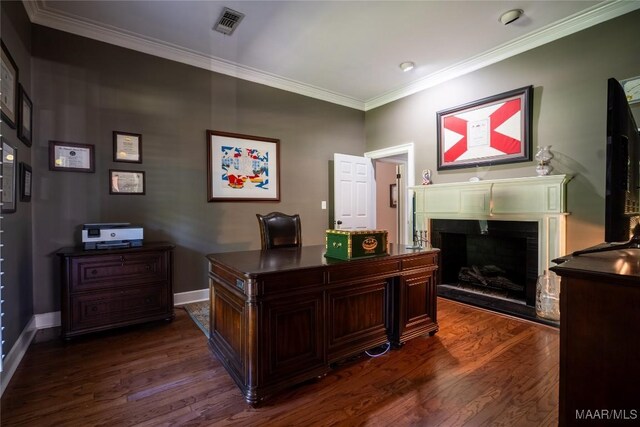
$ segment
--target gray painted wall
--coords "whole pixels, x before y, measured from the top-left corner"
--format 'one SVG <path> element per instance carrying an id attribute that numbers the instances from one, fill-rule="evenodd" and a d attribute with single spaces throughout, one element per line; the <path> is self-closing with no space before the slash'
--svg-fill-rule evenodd
<path id="1" fill-rule="evenodd" d="M 205 253 L 260 248 L 258 224 L 255 214 L 277 211 L 302 214 L 303 244 L 322 244 L 328 223 L 328 210 L 321 210 L 321 200 L 329 200 L 329 164 L 334 152 L 361 155 L 364 151 L 364 116 L 363 112 L 237 79 L 43 27 L 34 24 L 33 39 L 33 82 L 37 132 L 33 150 L 36 175 L 34 209 L 34 267 L 35 313 L 59 311 L 59 290 L 55 250 L 78 242 L 77 231 L 80 224 L 92 222 L 127 222 L 143 225 L 147 241 L 166 240 L 176 243 L 174 292 L 206 289 L 207 283 Z M 262 136 L 280 139 L 281 202 L 208 203 L 206 181 L 206 129 Z M 96 173 L 53 172 L 48 170 L 48 140 L 95 144 Z M 108 195 L 108 169 L 141 170 L 146 171 L 146 196 Z M 143 134 L 143 164 L 113 163 L 112 134 L 114 130 Z"/>
<path id="2" fill-rule="evenodd" d="M 640 11 L 636 11 L 426 90 L 367 112 L 366 116 L 366 138 L 368 151 L 413 141 L 416 146 L 416 182 L 420 182 L 420 172 L 424 169 L 432 169 L 434 183 L 467 181 L 471 177 L 477 175 L 485 179 L 492 179 L 535 175 L 534 162 L 437 172 L 436 112 L 514 89 L 530 85 L 534 85 L 533 149 L 540 145 L 552 145 L 554 173 L 575 175 L 568 187 L 568 201 L 567 250 L 572 251 L 600 243 L 603 239 L 605 170 L 606 106 L 607 78 L 612 77 L 623 79 L 640 75 Z M 640 123 L 640 105 L 634 104 L 635 119 Z"/>
<path id="3" fill-rule="evenodd" d="M 33 203 L 21 202 L 18 197 L 16 212 L 3 214 L 2 225 L 3 234 L 2 263 L 3 276 L 2 307 L 4 314 L 1 325 L 5 328 L 1 336 L 5 342 L 2 347 L 3 353 L 8 354 L 15 341 L 33 316 L 32 249 L 32 213 Z M 31 42 L 31 25 L 21 2 L 11 2 L 1 1 L 0 5 L 1 27 L 1 37 L 8 49 L 18 68 L 18 78 L 30 98 L 34 100 L 31 83 L 31 64 L 30 60 Z M 17 161 L 32 165 L 32 149 L 17 138 L 17 129 L 12 129 L 3 122 L 1 132 L 4 139 L 17 150 Z"/>

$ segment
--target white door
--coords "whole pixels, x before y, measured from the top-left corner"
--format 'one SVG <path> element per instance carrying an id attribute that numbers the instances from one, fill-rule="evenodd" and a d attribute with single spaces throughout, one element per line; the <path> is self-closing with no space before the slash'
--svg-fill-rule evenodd
<path id="1" fill-rule="evenodd" d="M 376 222 L 375 211 L 375 179 L 371 158 L 340 154 L 335 153 L 334 158 L 334 218 L 336 222 L 335 229 L 375 229 Z"/>

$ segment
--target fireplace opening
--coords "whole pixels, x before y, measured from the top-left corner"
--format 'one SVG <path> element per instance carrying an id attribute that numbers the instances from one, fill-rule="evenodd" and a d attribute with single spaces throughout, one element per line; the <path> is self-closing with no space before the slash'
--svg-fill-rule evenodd
<path id="1" fill-rule="evenodd" d="M 432 245 L 441 249 L 440 291 L 454 295 L 461 292 L 474 303 L 481 305 L 487 298 L 504 300 L 528 306 L 535 306 L 535 291 L 538 272 L 538 223 L 529 221 L 437 220 L 432 220 L 431 225 Z"/>

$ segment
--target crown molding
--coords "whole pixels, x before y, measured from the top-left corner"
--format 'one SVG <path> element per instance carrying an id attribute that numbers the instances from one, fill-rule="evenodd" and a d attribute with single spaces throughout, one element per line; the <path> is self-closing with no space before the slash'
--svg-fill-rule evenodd
<path id="1" fill-rule="evenodd" d="M 635 10 L 640 9 L 640 1 L 616 0 L 600 4 L 503 45 L 431 74 L 406 85 L 365 101 L 300 82 L 193 51 L 155 39 L 143 36 L 65 14 L 55 13 L 48 9 L 42 0 L 23 0 L 26 11 L 32 23 L 41 25 L 163 58 L 226 75 L 363 111 L 367 111 L 421 91 L 553 41 Z"/>
<path id="2" fill-rule="evenodd" d="M 41 0 L 34 1 L 22 0 L 31 22 L 37 24 L 111 44 L 171 60 L 226 75 L 325 101 L 360 110 L 365 109 L 363 101 L 300 82 L 241 65 L 212 56 L 201 54 L 173 44 L 101 24 L 90 20 L 80 19 L 73 16 L 55 13 L 47 9 L 45 4 Z"/>
<path id="3" fill-rule="evenodd" d="M 611 2 L 600 3 L 586 10 L 507 43 L 422 78 L 402 87 L 366 101 L 364 110 L 367 111 L 435 86 L 452 79 L 477 70 L 524 52 L 567 36 L 590 27 L 633 11 L 640 8 L 640 1 L 615 0 Z"/>

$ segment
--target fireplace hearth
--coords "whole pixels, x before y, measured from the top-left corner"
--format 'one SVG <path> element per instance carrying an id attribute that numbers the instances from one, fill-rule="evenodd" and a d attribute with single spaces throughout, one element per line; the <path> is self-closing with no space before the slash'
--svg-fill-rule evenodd
<path id="1" fill-rule="evenodd" d="M 535 319 L 535 300 L 538 260 L 538 223 L 531 221 L 461 220 L 446 220 L 436 219 L 431 222 L 432 245 L 441 249 L 441 274 L 438 292 L 440 296 L 522 317 Z"/>

